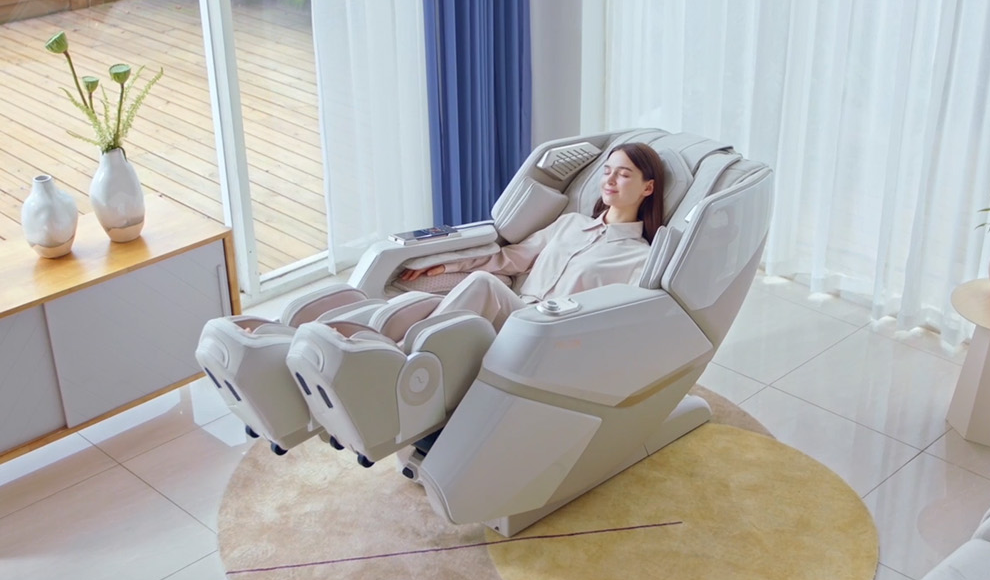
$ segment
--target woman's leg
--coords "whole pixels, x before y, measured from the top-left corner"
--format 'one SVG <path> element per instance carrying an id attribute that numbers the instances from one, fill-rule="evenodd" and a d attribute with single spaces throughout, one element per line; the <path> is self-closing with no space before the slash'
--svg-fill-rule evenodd
<path id="1" fill-rule="evenodd" d="M 487 272 L 475 271 L 451 290 L 431 314 L 437 314 L 454 310 L 468 310 L 476 313 L 492 322 L 495 330 L 499 331 L 507 318 L 513 311 L 524 308 L 527 304 L 507 286 L 493 275 Z"/>

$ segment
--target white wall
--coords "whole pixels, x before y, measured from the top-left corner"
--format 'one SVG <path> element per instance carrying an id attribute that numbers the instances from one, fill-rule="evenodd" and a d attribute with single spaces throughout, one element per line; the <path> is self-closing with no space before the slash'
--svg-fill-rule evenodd
<path id="1" fill-rule="evenodd" d="M 581 116 L 581 62 L 582 0 L 530 0 L 532 77 L 532 145 L 536 146 L 546 141 L 580 134 Z"/>

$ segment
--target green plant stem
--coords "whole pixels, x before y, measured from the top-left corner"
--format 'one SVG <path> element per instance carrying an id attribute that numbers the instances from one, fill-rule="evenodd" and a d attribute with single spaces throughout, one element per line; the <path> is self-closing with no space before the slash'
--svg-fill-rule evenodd
<path id="1" fill-rule="evenodd" d="M 80 84 L 70 55 L 68 51 L 64 52 L 76 87 L 80 95 L 83 104 L 87 104 L 87 100 L 84 94 Z M 92 105 L 90 100 L 90 108 L 92 111 Z"/>
<path id="2" fill-rule="evenodd" d="M 119 97 L 115 131 L 113 137 L 113 143 L 116 147 L 120 146 L 119 140 L 120 138 L 120 127 L 125 88 L 123 82 L 120 85 L 120 97 Z"/>

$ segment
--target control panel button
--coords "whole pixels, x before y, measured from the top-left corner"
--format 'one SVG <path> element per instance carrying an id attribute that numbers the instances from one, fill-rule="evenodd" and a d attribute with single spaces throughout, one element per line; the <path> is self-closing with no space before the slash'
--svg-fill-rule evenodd
<path id="1" fill-rule="evenodd" d="M 545 300 L 537 305 L 537 310 L 542 313 L 550 315 L 557 316 L 576 311 L 580 308 L 580 304 L 570 298 L 558 298 Z"/>

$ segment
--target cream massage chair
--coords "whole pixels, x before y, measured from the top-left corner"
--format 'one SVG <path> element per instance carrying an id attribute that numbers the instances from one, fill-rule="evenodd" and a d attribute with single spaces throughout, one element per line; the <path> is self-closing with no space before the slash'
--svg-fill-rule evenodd
<path id="1" fill-rule="evenodd" d="M 333 308 L 294 330 L 284 362 L 310 412 L 310 425 L 324 428 L 324 439 L 355 452 L 363 466 L 397 453 L 402 474 L 423 485 L 434 511 L 454 523 L 483 522 L 506 537 L 512 535 L 707 421 L 711 412 L 703 399 L 687 395 L 729 330 L 756 272 L 769 226 L 773 175 L 766 165 L 741 158 L 729 146 L 699 137 L 647 128 L 552 141 L 535 149 L 492 209 L 493 221 L 461 226 L 460 235 L 409 245 L 382 240 L 364 254 L 346 286 L 327 289 L 327 296 L 350 292 Z M 657 234 L 638 285 L 614 284 L 539 303 L 513 313 L 497 335 L 488 321 L 468 311 L 429 316 L 443 293 L 465 275 L 447 274 L 406 283 L 395 278 L 405 267 L 421 268 L 461 258 L 495 253 L 500 244 L 516 243 L 568 211 L 590 213 L 598 195 L 602 166 L 612 146 L 635 141 L 649 142 L 665 160 L 664 226 Z M 259 417 L 272 410 L 254 409 Z"/>

